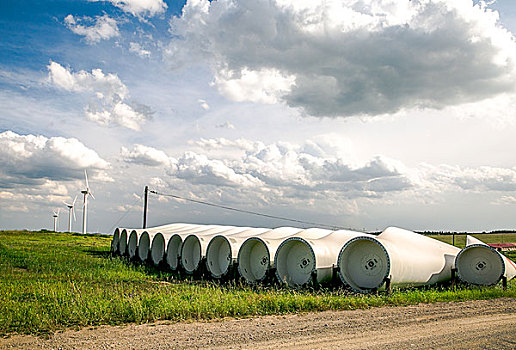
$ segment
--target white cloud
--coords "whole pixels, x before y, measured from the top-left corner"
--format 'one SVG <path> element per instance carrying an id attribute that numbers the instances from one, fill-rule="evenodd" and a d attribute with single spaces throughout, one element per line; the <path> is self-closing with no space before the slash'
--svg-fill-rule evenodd
<path id="1" fill-rule="evenodd" d="M 239 187 L 254 187 L 262 184 L 259 180 L 248 174 L 238 173 L 232 168 L 226 164 L 221 160 L 213 160 L 204 155 L 200 155 L 193 152 L 185 152 L 182 156 L 172 163 L 170 167 L 166 172 L 170 175 L 182 179 L 195 184 L 204 184 L 220 186 Z"/>
<path id="2" fill-rule="evenodd" d="M 213 149 L 228 148 L 234 148 L 247 151 L 252 151 L 259 148 L 264 147 L 263 143 L 259 141 L 253 141 L 241 138 L 236 140 L 231 140 L 223 138 L 205 139 L 201 138 L 200 140 L 196 141 L 189 142 L 200 147 L 205 151 L 208 151 Z"/>
<path id="3" fill-rule="evenodd" d="M 200 99 L 198 99 L 198 103 L 199 103 L 202 109 L 206 110 L 206 111 L 210 109 L 210 107 L 208 103 L 207 104 L 206 100 Z"/>
<path id="4" fill-rule="evenodd" d="M 135 53 L 139 56 L 143 58 L 147 58 L 151 56 L 151 52 L 149 50 L 145 50 L 139 43 L 134 42 L 130 42 L 129 47 L 129 51 Z"/>
<path id="5" fill-rule="evenodd" d="M 516 196 L 514 196 L 502 195 L 501 197 L 496 200 L 492 202 L 492 204 L 499 205 L 516 205 Z"/>
<path id="6" fill-rule="evenodd" d="M 120 9 L 142 19 L 146 17 L 152 17 L 156 15 L 164 13 L 168 7 L 166 3 L 162 0 L 107 0 Z M 93 2 L 100 1 L 106 1 L 104 0 L 88 0 Z"/>
<path id="7" fill-rule="evenodd" d="M 329 1 L 263 0 L 220 1 L 189 0 L 183 10 L 182 16 L 171 20 L 172 38 L 167 52 L 169 61 L 174 68 L 206 61 L 213 67 L 216 86 L 223 95 L 238 101 L 248 100 L 265 103 L 283 101 L 293 107 L 300 107 L 310 115 L 324 116 L 378 115 L 395 112 L 408 108 L 442 108 L 490 98 L 514 90 L 516 47 L 514 36 L 500 25 L 497 13 L 482 4 L 473 6 L 471 1 L 443 0 L 400 1 L 384 0 Z"/>
<path id="8" fill-rule="evenodd" d="M 503 193 L 516 190 L 516 169 L 507 168 L 483 167 L 471 168 L 446 165 L 435 166 L 424 164 L 414 168 L 409 168 L 400 161 L 379 155 L 366 161 L 357 161 L 347 157 L 346 152 L 328 142 L 327 137 L 321 136 L 300 145 L 284 142 L 265 144 L 244 139 L 230 140 L 222 138 L 214 139 L 203 139 L 190 143 L 200 148 L 196 152 L 188 151 L 176 159 L 167 156 L 160 152 L 159 161 L 150 155 L 156 149 L 135 151 L 125 161 L 153 165 L 171 163 L 166 172 L 173 179 L 184 181 L 182 185 L 175 184 L 173 188 L 182 188 L 187 184 L 191 191 L 206 193 L 213 191 L 217 188 L 226 188 L 225 193 L 246 202 L 258 200 L 262 203 L 295 202 L 339 199 L 349 201 L 361 198 L 375 200 L 388 201 L 395 195 L 403 195 L 403 201 L 427 201 L 432 198 L 439 198 L 451 193 L 482 193 L 486 192 Z M 345 148 L 349 147 L 348 142 L 344 142 Z M 213 186 L 208 189 L 202 186 Z"/>
<path id="9" fill-rule="evenodd" d="M 425 165 L 428 180 L 434 184 L 440 184 L 450 186 L 461 189 L 465 191 L 494 191 L 507 192 L 516 191 L 516 168 L 503 168 L 484 166 L 476 168 L 466 168 L 457 166 L 443 165 L 436 167 Z"/>
<path id="10" fill-rule="evenodd" d="M 216 74 L 214 84 L 220 93 L 229 98 L 235 101 L 251 101 L 274 104 L 280 101 L 281 96 L 290 91 L 295 81 L 295 76 L 291 75 L 285 75 L 275 69 L 262 69 L 258 71 L 251 71 L 244 67 L 241 71 L 236 71 L 221 70 Z"/>
<path id="11" fill-rule="evenodd" d="M 78 24 L 82 22 L 92 23 L 93 19 L 89 17 L 77 18 L 70 14 L 64 20 L 67 27 L 74 33 L 85 37 L 88 43 L 97 43 L 102 40 L 107 40 L 111 38 L 120 36 L 117 21 L 107 15 L 99 16 L 95 17 L 95 24 L 90 26 Z"/>
<path id="12" fill-rule="evenodd" d="M 215 126 L 216 128 L 229 129 L 235 129 L 235 126 L 231 123 L 228 121 L 225 122 L 220 124 L 219 124 Z"/>
<path id="13" fill-rule="evenodd" d="M 121 81 L 116 74 L 110 73 L 106 74 L 100 69 L 94 69 L 89 73 L 82 70 L 76 73 L 71 72 L 71 70 L 62 66 L 58 63 L 51 61 L 48 66 L 49 74 L 49 81 L 58 87 L 68 91 L 77 92 L 87 92 L 93 96 L 85 110 L 85 114 L 87 118 L 102 125 L 109 125 L 113 124 L 118 125 L 134 130 L 140 130 L 142 124 L 151 117 L 150 107 L 133 103 L 130 105 L 127 101 L 129 97 L 129 90 Z"/>
<path id="14" fill-rule="evenodd" d="M 170 160 L 166 153 L 160 150 L 150 147 L 138 144 L 130 150 L 122 146 L 121 155 L 125 162 L 132 163 L 149 166 L 165 166 L 170 164 Z"/>
<path id="15" fill-rule="evenodd" d="M 36 186 L 44 186 L 51 181 L 67 181 L 82 179 L 84 168 L 106 177 L 103 171 L 107 169 L 109 164 L 98 155 L 95 151 L 88 148 L 75 138 L 49 137 L 30 135 L 19 135 L 11 131 L 0 133 L 0 162 L 2 166 L 0 170 L 0 188 L 13 188 L 19 186 L 31 187 Z M 53 190 L 57 190 L 57 186 Z"/>
<path id="16" fill-rule="evenodd" d="M 176 159 L 154 149 L 138 145 L 131 151 L 123 150 L 122 156 L 126 162 L 156 166 L 170 163 L 166 173 L 173 178 L 182 180 L 192 185 L 205 185 L 231 187 L 237 191 L 254 189 L 253 197 L 264 191 L 277 200 L 288 193 L 290 197 L 306 198 L 308 194 L 318 196 L 325 192 L 334 194 L 338 193 L 345 198 L 378 197 L 387 192 L 406 190 L 412 186 L 411 180 L 400 172 L 405 169 L 401 163 L 384 157 L 377 157 L 365 163 L 354 164 L 345 159 L 326 154 L 324 150 L 311 140 L 301 146 L 283 142 L 279 142 L 267 145 L 261 142 L 239 139 L 234 141 L 222 138 L 218 139 L 203 139 L 193 143 L 208 153 L 212 150 L 221 149 L 232 149 L 241 153 L 232 157 L 214 158 L 205 154 L 188 151 Z"/>

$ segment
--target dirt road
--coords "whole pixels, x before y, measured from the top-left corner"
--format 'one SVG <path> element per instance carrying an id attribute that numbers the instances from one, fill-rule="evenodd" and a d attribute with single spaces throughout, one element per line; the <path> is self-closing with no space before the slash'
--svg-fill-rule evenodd
<path id="1" fill-rule="evenodd" d="M 313 313 L 297 315 L 258 317 L 250 319 L 184 323 L 160 323 L 148 325 L 133 325 L 118 327 L 103 327 L 58 333 L 47 339 L 30 336 L 15 336 L 0 340 L 0 349 L 191 349 L 195 348 L 222 349 L 350 349 L 516 349 L 516 299 L 505 299 L 472 302 L 426 304 L 404 307 L 386 307 L 361 310 Z"/>

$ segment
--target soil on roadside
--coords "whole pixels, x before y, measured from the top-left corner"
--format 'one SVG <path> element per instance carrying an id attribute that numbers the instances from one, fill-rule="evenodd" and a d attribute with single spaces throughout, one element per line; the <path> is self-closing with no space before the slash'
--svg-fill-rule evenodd
<path id="1" fill-rule="evenodd" d="M 503 298 L 499 299 L 446 303 L 424 304 L 402 307 L 385 307 L 362 310 L 336 311 L 278 316 L 270 316 L 241 319 L 228 319 L 219 321 L 178 323 L 164 322 L 140 325 L 106 326 L 75 331 L 69 330 L 57 333 L 48 338 L 32 336 L 18 335 L 0 339 L 0 349 L 209 349 L 408 349 L 516 349 L 516 299 Z"/>

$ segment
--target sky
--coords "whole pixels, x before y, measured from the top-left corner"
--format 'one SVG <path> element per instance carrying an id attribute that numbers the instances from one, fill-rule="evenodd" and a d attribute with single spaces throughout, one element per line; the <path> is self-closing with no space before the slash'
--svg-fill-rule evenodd
<path id="1" fill-rule="evenodd" d="M 412 230 L 477 231 L 516 228 L 516 5 L 512 0 L 486 1 L 456 0 L 215 0 L 107 0 L 4 0 L 0 2 L 0 229 L 52 229 L 54 211 L 60 210 L 58 230 L 68 230 L 68 212 L 64 202 L 76 201 L 77 218 L 71 230 L 81 231 L 85 169 L 94 198 L 88 201 L 88 232 L 112 232 L 115 227 L 141 227 L 144 186 L 159 193 L 325 225 L 371 231 L 396 226 Z M 161 195 L 149 194 L 148 226 L 179 222 L 259 227 L 314 226 L 219 209 Z"/>

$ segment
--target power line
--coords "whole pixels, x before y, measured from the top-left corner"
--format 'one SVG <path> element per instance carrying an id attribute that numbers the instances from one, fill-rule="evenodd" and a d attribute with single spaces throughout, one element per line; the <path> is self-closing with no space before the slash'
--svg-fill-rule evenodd
<path id="1" fill-rule="evenodd" d="M 293 222 L 310 225 L 313 225 L 321 227 L 325 227 L 333 229 L 350 229 L 335 225 L 331 225 L 294 219 L 278 216 L 261 213 L 222 205 L 212 203 L 193 199 L 187 198 L 172 194 L 166 194 L 158 192 L 153 190 L 149 190 L 149 192 L 158 195 L 162 196 L 171 197 L 177 199 L 205 205 L 237 212 L 249 214 L 259 216 L 276 219 Z"/>
<path id="2" fill-rule="evenodd" d="M 125 213 L 122 214 L 118 220 L 119 221 L 116 221 L 112 228 L 111 228 L 109 232 L 113 231 L 115 227 L 117 227 L 120 222 L 132 211 L 130 210 L 125 210 Z M 143 199 L 140 197 L 139 197 L 134 199 L 136 200 L 132 202 L 131 204 L 132 204 L 137 200 L 140 201 Z"/>

